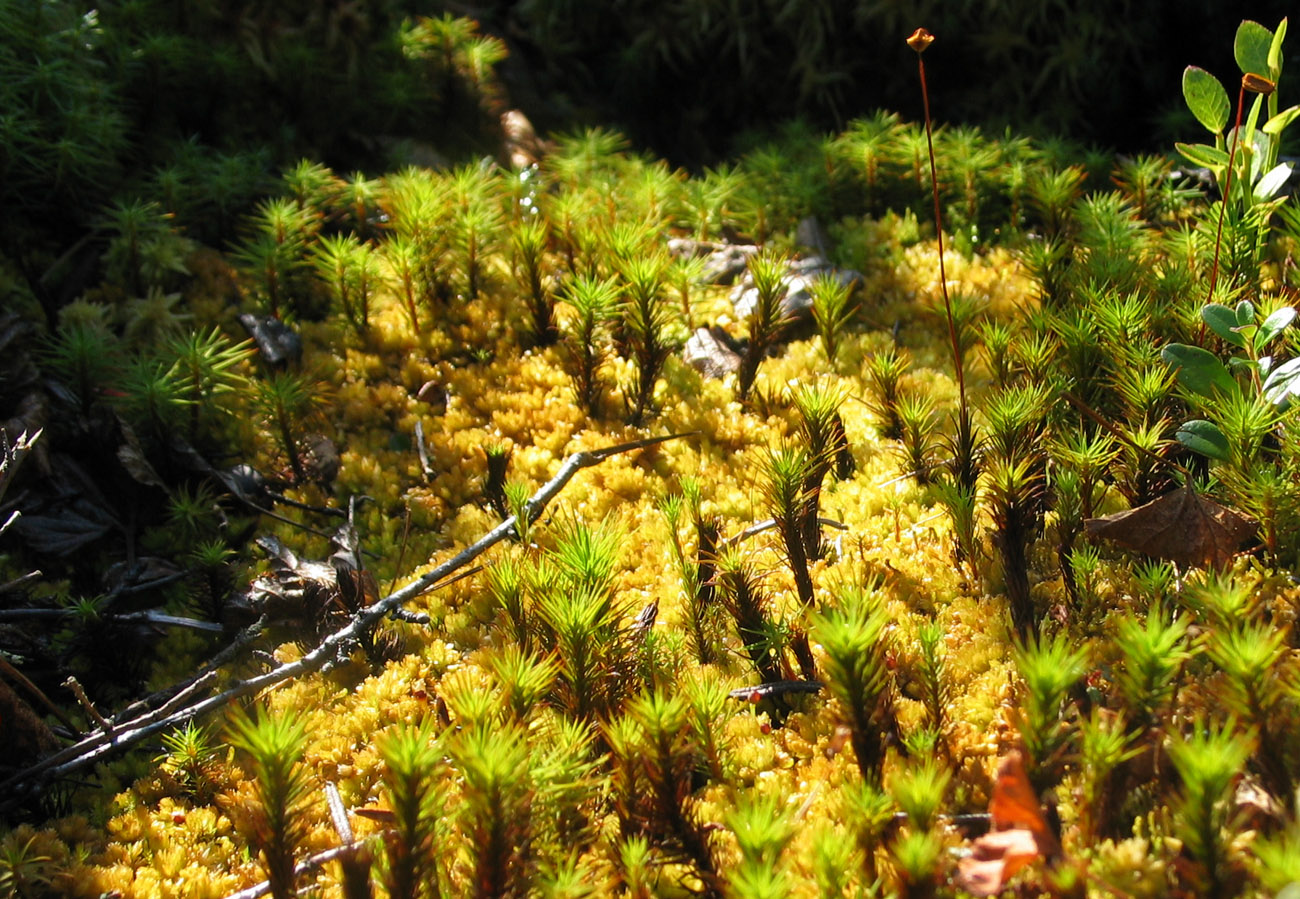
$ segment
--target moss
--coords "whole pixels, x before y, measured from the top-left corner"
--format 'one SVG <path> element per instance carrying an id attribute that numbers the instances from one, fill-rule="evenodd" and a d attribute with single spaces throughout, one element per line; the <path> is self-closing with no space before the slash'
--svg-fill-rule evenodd
<path id="1" fill-rule="evenodd" d="M 396 281 L 374 287 L 366 328 L 352 327 L 343 308 L 301 325 L 307 370 L 328 388 L 328 411 L 314 423 L 339 443 L 342 467 L 331 485 L 304 480 L 286 490 L 299 501 L 340 506 L 366 494 L 355 523 L 381 593 L 425 571 L 495 527 L 501 516 L 482 503 L 485 447 L 509 448 L 508 480 L 535 489 L 556 475 L 566 455 L 658 433 L 690 435 L 579 472 L 522 543 L 495 548 L 482 562 L 519 566 L 519 605 L 502 612 L 489 573 L 479 573 L 411 602 L 431 623 L 385 622 L 379 627 L 404 650 L 372 662 L 356 651 L 334 670 L 285 684 L 263 696 L 270 713 L 301 716 L 306 770 L 337 787 L 382 870 L 386 770 L 378 743 L 422 725 L 447 748 L 429 783 L 448 809 L 431 852 L 445 893 L 557 891 L 580 873 L 605 892 L 722 888 L 723 872 L 747 871 L 727 888 L 756 888 L 762 874 L 794 896 L 812 896 L 836 866 L 850 888 L 868 891 L 867 870 L 916 895 L 932 873 L 946 884 L 948 852 L 962 842 L 944 816 L 986 808 L 998 759 L 1023 742 L 1027 693 L 1013 654 L 987 480 L 978 484 L 971 555 L 955 563 L 953 525 L 936 490 L 909 476 L 898 447 L 868 407 L 867 360 L 897 348 L 912 360 L 899 386 L 931 401 L 942 430 L 959 401 L 939 294 L 937 245 L 908 213 L 867 217 L 859 207 L 830 224 L 839 259 L 863 271 L 862 308 L 843 332 L 833 373 L 819 339 L 794 339 L 759 360 L 747 401 L 737 378 L 710 380 L 669 358 L 651 394 L 637 393 L 634 352 L 602 334 L 597 416 L 577 402 L 566 347 L 539 345 L 504 241 L 482 245 L 471 274 L 464 243 L 437 215 L 418 224 L 404 194 L 421 187 L 441 205 L 463 190 L 513 217 L 511 174 L 490 167 L 452 172 L 409 170 L 376 186 L 392 233 L 422 234 L 429 291 L 414 301 Z M 1025 525 L 1029 625 L 1084 651 L 1080 683 L 1053 695 L 1044 768 L 1058 781 L 1065 851 L 1127 895 L 1160 895 L 1188 869 L 1162 828 L 1192 807 L 1167 776 L 1157 782 L 1132 759 L 1115 764 L 1111 778 L 1146 808 L 1114 810 L 1099 842 L 1078 835 L 1088 774 L 1076 757 L 1088 708 L 1125 709 L 1118 636 L 1127 620 L 1147 621 L 1155 576 L 1141 578 L 1127 553 L 1099 543 L 1076 596 L 1067 591 L 1056 545 L 1059 516 Z M 263 877 L 240 827 L 254 802 L 254 779 L 223 748 L 212 767 L 224 799 L 201 804 L 138 757 L 103 772 L 103 784 L 129 778 L 111 812 L 12 830 L 0 840 L 68 895 L 225 895 Z M 872 742 L 843 729 L 847 696 L 794 695 L 777 704 L 728 698 L 793 667 L 792 658 L 755 659 L 756 638 L 718 627 L 720 651 L 701 667 L 681 635 L 694 613 L 661 518 L 662 496 L 683 493 L 683 479 L 698 481 L 700 517 L 715 521 L 763 592 L 767 645 L 787 646 L 810 634 L 804 675 L 840 676 L 814 622 L 840 620 L 849 588 L 875 586 L 880 608 L 871 643 L 889 709 Z M 657 179 L 660 200 L 646 199 L 657 166 L 593 134 L 571 140 L 538 170 L 538 203 L 553 235 L 541 261 L 560 279 L 613 277 L 635 230 L 649 247 L 733 216 L 705 193 L 728 185 L 731 174 Z M 1154 753 L 1199 713 L 1238 714 L 1254 700 L 1225 673 L 1224 645 L 1258 636 L 1277 689 L 1266 696 L 1282 746 L 1268 774 L 1275 785 L 1294 781 L 1297 751 L 1284 726 L 1297 720 L 1292 633 L 1300 589 L 1259 561 L 1260 577 L 1237 579 L 1251 598 L 1251 629 L 1228 639 L 1224 621 L 1200 620 L 1189 674 L 1173 686 L 1172 709 L 1130 736 Z M 790 543 L 769 532 L 738 540 L 773 504 L 757 460 L 802 438 L 792 390 L 809 383 L 849 398 L 838 407 L 856 470 L 821 489 L 824 545 L 798 584 L 788 564 Z M 1007 230 L 1004 245 L 944 256 L 950 285 L 987 324 L 966 335 L 1025 347 L 1054 326 L 1052 303 L 1015 244 L 1029 238 Z M 930 825 L 890 830 L 893 801 L 862 786 L 906 784 L 922 770 L 906 749 L 936 719 L 947 724 L 938 746 L 952 783 Z M 565 540 L 607 521 L 618 556 L 595 585 L 560 564 Z M 1083 433 L 1090 425 L 1059 398 L 1064 360 L 1042 341 L 1046 390 L 1033 434 Z M 967 383 L 979 416 L 1031 376 L 1008 349 L 1006 370 L 971 364 Z M 214 299 L 229 273 L 208 258 L 181 303 L 201 329 L 224 323 L 230 311 Z M 919 633 L 932 622 L 941 634 L 943 715 L 917 684 Z M 163 642 L 150 684 L 179 680 L 207 644 L 180 632 Z M 718 323 L 743 338 L 724 287 L 691 288 L 691 322 Z M 1239 845 L 1212 846 L 1202 825 L 1199 865 L 1212 853 L 1222 885 L 1242 873 L 1247 831 L 1228 815 Z M 323 801 L 304 803 L 299 856 L 338 845 Z M 306 559 L 328 557 L 328 541 L 284 524 L 266 526 Z M 1110 372 L 1097 372 L 1092 398 L 1112 418 L 1128 414 Z M 284 454 L 247 426 L 232 438 L 264 468 Z M 1058 287 L 1089 316 L 1098 316 L 1097 287 L 1066 279 Z M 509 650 L 528 651 L 544 673 L 535 697 L 510 680 L 527 676 Z M 340 875 L 330 865 L 307 879 L 323 896 L 345 895 Z M 1054 440 L 1036 439 L 1034 461 L 1050 468 L 1070 462 Z M 1163 598 L 1196 614 L 1197 583 L 1182 581 Z M 766 819 L 797 824 L 770 847 L 754 834 Z M 1172 338 L 1151 315 L 1136 353 Z M 287 642 L 263 646 L 279 663 L 300 657 L 308 646 Z M 447 390 L 446 408 L 418 397 L 430 380 Z M 1106 460 L 1097 484 L 1123 482 L 1121 462 Z M 1144 272 L 1124 269 L 1133 291 L 1155 292 Z M 574 310 L 557 288 L 556 320 L 567 328 Z M 1120 491 L 1107 489 L 1095 511 L 1123 509 Z M 1169 420 L 1125 423 L 1169 438 Z M 112 320 L 82 303 L 68 321 Z M 418 422 L 428 451 L 428 475 L 413 448 Z M 382 245 L 390 232 L 365 225 L 366 245 Z M 855 833 L 837 855 L 828 833 Z M 1169 393 L 1159 400 L 1171 417 L 1182 399 Z M 626 424 L 616 410 L 637 411 L 645 426 Z M 1000 198 L 977 196 L 980 217 Z M 133 353 L 146 334 L 123 334 Z M 685 314 L 663 330 L 685 333 Z M 1294 446 L 1275 450 L 1294 466 Z"/>

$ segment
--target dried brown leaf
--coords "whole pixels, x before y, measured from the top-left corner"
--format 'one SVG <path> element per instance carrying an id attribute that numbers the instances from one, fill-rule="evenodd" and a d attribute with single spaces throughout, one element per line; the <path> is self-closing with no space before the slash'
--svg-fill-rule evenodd
<path id="1" fill-rule="evenodd" d="M 1028 864 L 1040 858 L 1051 858 L 1059 854 L 1060 846 L 1043 813 L 1041 805 L 1028 778 L 1020 751 L 1013 751 L 1000 760 L 990 802 L 991 832 L 973 841 L 971 855 L 960 862 L 957 885 L 976 896 L 990 896 L 1001 892 L 1009 879 Z"/>
<path id="2" fill-rule="evenodd" d="M 1001 892 L 1008 880 L 1024 867 L 1041 856 L 1034 834 L 1025 828 L 990 832 L 972 843 L 972 854 L 959 862 L 957 885 L 975 896 L 991 896 Z"/>
<path id="3" fill-rule="evenodd" d="M 1254 535 L 1258 523 L 1243 513 L 1201 496 L 1189 484 L 1134 509 L 1099 518 L 1089 519 L 1084 523 L 1089 536 L 1099 536 L 1154 557 L 1171 561 L 1182 567 L 1221 567 L 1231 559 L 1243 542 Z"/>

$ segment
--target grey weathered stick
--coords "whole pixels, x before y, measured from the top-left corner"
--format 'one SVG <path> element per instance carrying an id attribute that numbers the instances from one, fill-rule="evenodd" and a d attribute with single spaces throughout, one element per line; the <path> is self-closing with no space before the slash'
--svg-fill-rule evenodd
<path id="1" fill-rule="evenodd" d="M 765 531 L 773 529 L 777 526 L 775 519 L 769 518 L 753 524 L 733 536 L 722 541 L 724 546 L 731 546 L 742 542 Z M 841 530 L 848 530 L 848 526 L 839 521 L 823 517 L 817 519 L 819 525 L 831 527 Z"/>
<path id="2" fill-rule="evenodd" d="M 294 870 L 295 878 L 311 872 L 334 860 L 343 859 L 357 852 L 362 844 L 354 843 L 333 848 L 319 852 L 296 864 Z M 270 892 L 270 881 L 264 881 L 253 886 L 228 895 L 224 899 L 256 899 Z"/>
<path id="3" fill-rule="evenodd" d="M 365 634 L 394 609 L 425 592 L 514 532 L 516 516 L 512 515 L 477 541 L 411 583 L 359 611 L 346 626 L 326 636 L 316 648 L 297 659 L 258 676 L 237 682 L 221 693 L 160 718 L 154 713 L 132 721 L 116 722 L 113 736 L 78 744 L 94 743 L 75 756 L 57 764 L 42 762 L 16 774 L 0 784 L 0 794 L 15 794 L 19 785 L 31 789 L 46 781 L 69 774 L 166 729 L 221 708 L 233 700 L 256 693 L 290 679 L 318 669 L 337 655 L 339 648 Z M 567 457 L 557 474 L 531 497 L 524 508 L 530 522 L 535 521 L 545 507 L 581 469 L 593 466 L 611 456 L 688 436 L 684 433 L 637 440 L 598 450 L 577 452 Z"/>
<path id="4" fill-rule="evenodd" d="M 23 431 L 10 445 L 7 433 L 0 433 L 0 500 L 4 496 L 22 464 L 42 435 L 43 429 L 30 433 Z M 7 527 L 17 517 L 16 513 L 3 527 Z"/>
<path id="5" fill-rule="evenodd" d="M 81 733 L 81 728 L 72 722 L 59 706 L 55 703 L 38 687 L 20 671 L 0 655 L 0 674 L 4 674 L 25 688 L 45 705 L 73 734 Z"/>

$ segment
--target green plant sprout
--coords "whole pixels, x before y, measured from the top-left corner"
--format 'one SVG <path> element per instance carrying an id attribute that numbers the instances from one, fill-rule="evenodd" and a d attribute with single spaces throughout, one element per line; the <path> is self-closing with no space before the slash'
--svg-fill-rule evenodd
<path id="1" fill-rule="evenodd" d="M 840 705 L 849 730 L 859 772 L 863 782 L 879 785 L 884 757 L 884 735 L 893 727 L 892 688 L 885 661 L 886 638 L 884 634 L 887 618 L 877 599 L 869 591 L 847 590 L 838 597 L 837 607 L 827 608 L 815 616 L 812 633 L 826 653 L 824 664 L 830 691 Z"/>
<path id="2" fill-rule="evenodd" d="M 1237 813 L 1226 800 L 1232 784 L 1251 753 L 1255 742 L 1253 737 L 1236 732 L 1236 720 L 1230 719 L 1219 725 L 1197 720 L 1189 737 L 1172 741 L 1169 746 L 1170 757 L 1181 778 L 1182 786 L 1175 811 L 1175 829 L 1183 842 L 1184 852 L 1190 862 L 1185 881 L 1203 895 L 1213 897 L 1226 896 L 1234 892 L 1231 885 L 1236 876 L 1233 854 L 1225 838 L 1225 833 L 1231 833 Z"/>
<path id="3" fill-rule="evenodd" d="M 761 363 L 769 350 L 777 341 L 789 323 L 789 317 L 782 304 L 787 289 L 784 280 L 788 261 L 784 255 L 770 250 L 765 250 L 748 258 L 747 267 L 755 289 L 756 299 L 748 320 L 748 342 L 742 355 L 737 372 L 737 391 L 739 399 L 744 403 L 748 400 Z"/>
<path id="4" fill-rule="evenodd" d="M 1058 781 L 1064 762 L 1064 754 L 1072 735 L 1064 713 L 1064 705 L 1069 691 L 1083 675 L 1087 661 L 1086 649 L 1072 648 L 1064 635 L 1059 634 L 1051 637 L 1032 635 L 1015 646 L 1015 661 L 1026 687 L 1025 704 L 1019 723 L 1026 759 L 1026 766 L 1031 782 L 1040 790 L 1053 785 Z"/>
<path id="5" fill-rule="evenodd" d="M 605 342 L 607 324 L 613 315 L 617 305 L 617 287 L 613 279 L 600 280 L 593 276 L 579 275 L 569 282 L 564 293 L 565 301 L 573 308 L 575 315 L 565 334 L 565 350 L 571 366 L 570 371 L 578 404 L 589 416 L 600 416 L 602 386 L 599 381 L 599 372 L 608 352 Z"/>
<path id="6" fill-rule="evenodd" d="M 320 386 L 301 374 L 294 372 L 278 372 L 256 382 L 254 402 L 255 406 L 264 419 L 267 427 L 275 436 L 288 462 L 295 481 L 301 483 L 307 480 L 307 471 L 303 463 L 299 445 L 301 427 L 321 410 L 324 404 Z"/>
<path id="7" fill-rule="evenodd" d="M 435 849 L 443 816 L 444 797 L 440 795 L 439 784 L 444 764 L 440 747 L 432 732 L 432 728 L 427 722 L 419 726 L 405 726 L 385 734 L 377 747 L 387 769 L 384 781 L 388 807 L 394 815 L 394 827 L 385 840 L 386 856 L 382 879 L 388 895 L 397 899 L 416 899 L 422 895 L 436 899 L 443 894 Z"/>
<path id="8" fill-rule="evenodd" d="M 295 893 L 295 856 L 300 850 L 307 834 L 307 823 L 304 816 L 305 806 L 312 789 L 311 777 L 302 762 L 306 739 L 305 723 L 293 713 L 236 718 L 231 724 L 230 743 L 250 757 L 257 804 L 250 812 L 249 839 L 261 855 L 274 899 L 290 899 Z"/>

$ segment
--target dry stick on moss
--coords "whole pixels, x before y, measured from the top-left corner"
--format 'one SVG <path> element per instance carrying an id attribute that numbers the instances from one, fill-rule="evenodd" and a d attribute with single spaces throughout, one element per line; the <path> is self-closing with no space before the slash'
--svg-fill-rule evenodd
<path id="1" fill-rule="evenodd" d="M 734 535 L 722 541 L 722 547 L 728 547 L 736 545 L 752 537 L 777 527 L 776 519 L 768 518 L 751 525 Z M 815 520 L 820 526 L 831 527 L 845 531 L 849 529 L 848 525 L 834 519 L 819 517 Z"/>
<path id="2" fill-rule="evenodd" d="M 319 869 L 330 862 L 338 860 L 345 861 L 354 856 L 364 847 L 365 843 L 350 843 L 319 852 L 294 865 L 293 874 L 295 879 Z M 270 880 L 227 895 L 224 899 L 257 899 L 271 892 Z"/>
<path id="3" fill-rule="evenodd" d="M 42 783 L 59 774 L 76 770 L 98 757 L 88 754 L 109 744 L 116 744 L 112 748 L 119 748 L 128 745 L 122 737 L 152 722 L 165 719 L 178 722 L 186 719 L 170 717 L 196 696 L 210 687 L 216 678 L 216 670 L 209 670 L 187 685 L 157 709 L 140 714 L 137 718 L 125 720 L 147 704 L 147 699 L 134 703 L 116 717 L 121 720 L 114 726 L 121 728 L 112 735 L 97 731 L 78 743 L 58 751 L 0 784 L 0 793 L 8 793 L 10 798 L 0 802 L 0 813 L 19 804 L 23 790 L 33 791 Z"/>
<path id="4" fill-rule="evenodd" d="M 54 714 L 69 730 L 73 734 L 81 733 L 81 728 L 72 721 L 57 704 L 52 701 L 41 689 L 0 655 L 0 673 L 24 687 Z"/>
<path id="5" fill-rule="evenodd" d="M 320 668 L 337 656 L 339 648 L 369 632 L 380 620 L 411 600 L 434 588 L 497 543 L 514 533 L 516 516 L 512 515 L 470 546 L 401 589 L 359 611 L 348 625 L 326 636 L 314 649 L 296 660 L 258 676 L 238 682 L 220 694 L 181 709 L 175 698 L 157 711 L 135 719 L 113 722 L 115 733 L 110 737 L 100 733 L 0 782 L 0 794 L 18 798 L 54 778 L 65 776 L 166 729 L 219 709 L 235 699 L 254 694 Z M 557 473 L 528 500 L 525 510 L 530 524 L 581 469 L 593 466 L 612 456 L 696 434 L 689 432 L 637 440 L 597 450 L 575 452 L 566 459 Z M 194 683 L 177 695 L 189 699 Z M 0 801 L 0 812 L 19 800 Z"/>

